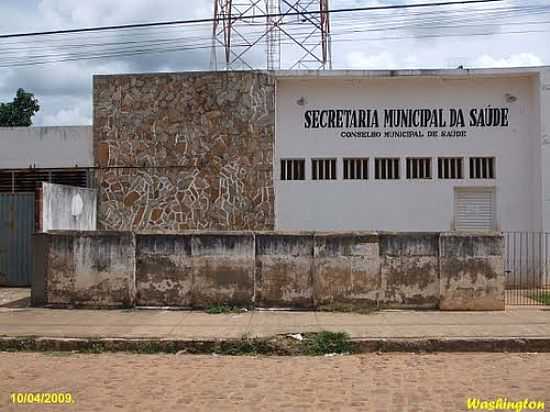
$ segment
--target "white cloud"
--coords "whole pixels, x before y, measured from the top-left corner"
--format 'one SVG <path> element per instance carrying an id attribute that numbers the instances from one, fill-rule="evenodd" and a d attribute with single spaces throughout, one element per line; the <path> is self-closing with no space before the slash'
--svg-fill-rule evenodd
<path id="1" fill-rule="evenodd" d="M 478 67 L 515 67 L 538 66 L 543 65 L 542 59 L 536 55 L 532 53 L 525 52 L 507 56 L 509 57 L 496 58 L 489 55 L 483 55 L 473 61 L 473 66 Z"/>
<path id="2" fill-rule="evenodd" d="M 389 51 L 385 51 L 375 54 L 366 54 L 365 52 L 357 51 L 353 51 L 347 54 L 347 67 L 358 69 L 380 69 L 397 68 L 399 65 L 393 55 Z"/>
<path id="3" fill-rule="evenodd" d="M 66 126 L 77 125 L 91 125 L 92 121 L 91 117 L 82 113 L 81 112 L 80 108 L 76 108 L 72 109 L 63 109 L 52 115 L 44 115 L 42 123 L 50 125 Z"/>

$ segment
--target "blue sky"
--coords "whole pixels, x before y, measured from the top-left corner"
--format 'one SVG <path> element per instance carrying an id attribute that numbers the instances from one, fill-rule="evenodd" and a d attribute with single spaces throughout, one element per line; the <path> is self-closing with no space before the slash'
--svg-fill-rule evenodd
<path id="1" fill-rule="evenodd" d="M 521 12 L 517 7 L 528 9 L 537 5 L 550 6 L 550 0 L 506 0 L 502 2 L 476 6 L 455 6 L 451 9 L 440 9 L 428 19 L 415 11 L 364 13 L 352 17 L 343 15 L 333 18 L 333 68 L 377 69 L 396 68 L 439 68 L 455 67 L 460 64 L 471 67 L 550 65 L 550 32 L 550 13 Z M 184 52 L 76 61 L 26 67 L 0 67 L 0 101 L 11 100 L 17 88 L 22 87 L 35 93 L 40 101 L 42 109 L 35 120 L 35 125 L 91 124 L 91 97 L 92 75 L 96 73 L 202 70 L 208 69 L 209 51 L 207 47 Z M 0 34 L 116 24 L 212 17 L 212 0 L 101 0 L 85 1 L 63 0 L 1 0 L 0 5 Z M 335 8 L 407 3 L 421 3 L 433 0 L 389 1 L 373 0 L 331 0 L 331 7 Z M 19 61 L 25 61 L 25 56 L 41 49 L 42 41 L 18 43 L 10 39 L 11 44 L 0 41 L 0 51 L 18 46 Z M 132 39 L 131 37 L 103 34 L 100 41 Z M 207 41 L 210 28 L 205 26 L 194 34 Z M 263 61 L 263 50 L 257 49 L 251 57 L 252 61 Z M 47 43 L 47 53 L 55 53 L 56 48 Z M 65 49 L 61 44 L 57 49 L 62 53 Z M 468 20 L 467 26 L 457 22 Z"/>

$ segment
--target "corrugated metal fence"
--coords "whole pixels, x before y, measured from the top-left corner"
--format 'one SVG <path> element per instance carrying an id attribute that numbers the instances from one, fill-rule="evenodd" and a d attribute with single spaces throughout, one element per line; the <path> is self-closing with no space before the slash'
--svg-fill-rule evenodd
<path id="1" fill-rule="evenodd" d="M 506 286 L 506 303 L 513 305 L 550 305 L 550 233 L 538 232 L 505 232 L 505 260 Z"/>
<path id="2" fill-rule="evenodd" d="M 31 282 L 32 264 L 32 260 L 31 241 L 34 228 L 35 217 L 34 213 L 34 193 L 0 193 L 0 285 L 15 286 L 30 286 Z"/>

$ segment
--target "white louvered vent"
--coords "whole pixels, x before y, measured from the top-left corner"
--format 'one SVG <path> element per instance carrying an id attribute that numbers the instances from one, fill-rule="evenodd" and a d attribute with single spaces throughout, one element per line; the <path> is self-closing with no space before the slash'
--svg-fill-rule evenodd
<path id="1" fill-rule="evenodd" d="M 454 204 L 455 212 L 455 231 L 492 231 L 496 230 L 496 199 L 494 186 L 479 188 L 455 188 L 455 200 Z"/>

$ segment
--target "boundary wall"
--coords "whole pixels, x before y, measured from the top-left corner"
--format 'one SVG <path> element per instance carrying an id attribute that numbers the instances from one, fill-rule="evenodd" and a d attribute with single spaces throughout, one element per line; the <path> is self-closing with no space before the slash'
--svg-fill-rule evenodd
<path id="1" fill-rule="evenodd" d="M 35 234 L 33 238 L 33 267 L 32 300 L 34 305 L 101 307 L 168 306 L 191 308 L 203 308 L 216 304 L 265 307 L 313 309 L 328 306 L 418 308 L 450 310 L 504 310 L 504 285 L 503 236 L 499 234 L 350 232 L 342 233 L 220 232 L 191 232 L 179 234 L 136 234 L 132 232 L 51 232 Z"/>

